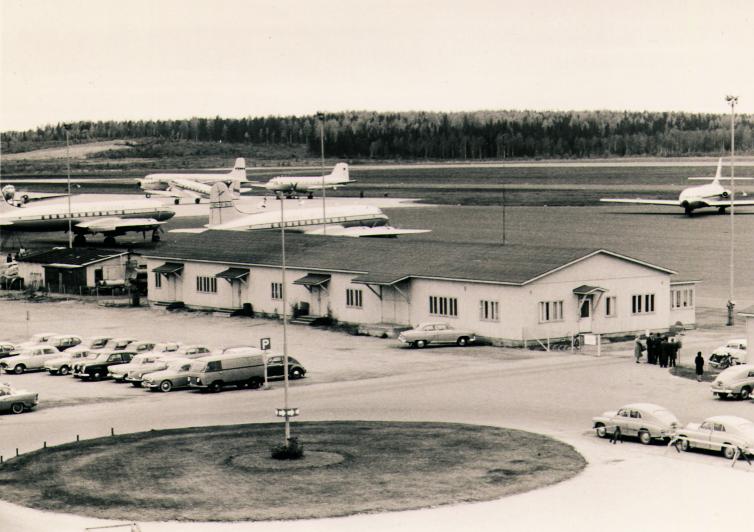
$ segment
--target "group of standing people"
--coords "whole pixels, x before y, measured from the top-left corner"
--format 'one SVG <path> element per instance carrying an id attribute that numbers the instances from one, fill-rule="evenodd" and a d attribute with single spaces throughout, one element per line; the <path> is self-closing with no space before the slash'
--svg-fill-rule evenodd
<path id="1" fill-rule="evenodd" d="M 647 363 L 657 365 L 664 368 L 669 367 L 675 367 L 680 354 L 681 342 L 673 336 L 666 336 L 659 333 L 651 333 L 647 336 L 637 338 L 635 342 L 634 352 L 636 363 L 639 363 L 643 352 L 647 351 Z M 645 338 L 644 343 L 641 339 Z"/>

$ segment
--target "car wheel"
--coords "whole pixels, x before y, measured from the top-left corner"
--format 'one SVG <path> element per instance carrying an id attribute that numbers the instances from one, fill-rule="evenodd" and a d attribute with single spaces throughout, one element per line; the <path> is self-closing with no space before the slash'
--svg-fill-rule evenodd
<path id="1" fill-rule="evenodd" d="M 142 383 L 140 382 L 133 382 L 131 383 L 133 387 L 140 388 L 142 387 Z"/>
<path id="2" fill-rule="evenodd" d="M 25 367 L 23 364 L 19 364 L 14 367 L 13 372 L 15 374 L 23 374 L 25 371 Z"/>
<path id="3" fill-rule="evenodd" d="M 735 456 L 736 452 L 736 448 L 733 446 L 727 445 L 723 445 L 722 449 L 721 450 L 722 455 L 727 459 L 733 459 Z"/>
<path id="4" fill-rule="evenodd" d="M 259 389 L 262 385 L 263 383 L 264 382 L 257 378 L 253 378 L 249 380 L 248 384 L 251 389 Z"/>
<path id="5" fill-rule="evenodd" d="M 419 348 L 424 348 L 427 344 L 428 343 L 424 340 L 417 340 L 415 343 L 416 347 Z"/>
<path id="6" fill-rule="evenodd" d="M 739 394 L 739 398 L 743 400 L 746 400 L 750 398 L 751 393 L 751 389 L 747 387 L 744 387 Z"/>
<path id="7" fill-rule="evenodd" d="M 69 367 L 64 365 L 59 369 L 59 374 L 64 376 L 69 374 L 70 369 Z"/>
<path id="8" fill-rule="evenodd" d="M 173 387 L 172 382 L 168 380 L 165 380 L 160 383 L 159 388 L 161 392 L 165 392 L 166 393 L 171 391 Z"/>
<path id="9" fill-rule="evenodd" d="M 462 347 L 468 345 L 468 338 L 466 337 L 459 337 L 457 340 L 457 345 Z"/>
<path id="10" fill-rule="evenodd" d="M 692 446 L 690 442 L 687 438 L 684 437 L 680 438 L 680 449 L 686 452 L 690 451 L 692 448 Z"/>
<path id="11" fill-rule="evenodd" d="M 290 377 L 293 379 L 299 379 L 303 377 L 303 371 L 299 368 L 293 368 L 290 373 Z"/>
<path id="12" fill-rule="evenodd" d="M 91 376 L 92 380 L 100 380 L 102 377 L 102 372 L 100 371 L 94 371 Z"/>
<path id="13" fill-rule="evenodd" d="M 645 430 L 643 430 L 639 432 L 639 439 L 641 443 L 645 445 L 649 445 L 651 443 L 652 439 L 652 438 L 649 432 Z"/>
<path id="14" fill-rule="evenodd" d="M 20 414 L 24 412 L 25 408 L 23 403 L 13 403 L 11 407 L 11 412 L 14 414 Z"/>
<path id="15" fill-rule="evenodd" d="M 595 426 L 595 430 L 598 437 L 603 438 L 607 437 L 607 430 L 604 424 L 600 423 Z"/>
<path id="16" fill-rule="evenodd" d="M 208 388 L 210 392 L 214 393 L 218 393 L 222 391 L 222 383 L 218 381 L 211 383 Z"/>

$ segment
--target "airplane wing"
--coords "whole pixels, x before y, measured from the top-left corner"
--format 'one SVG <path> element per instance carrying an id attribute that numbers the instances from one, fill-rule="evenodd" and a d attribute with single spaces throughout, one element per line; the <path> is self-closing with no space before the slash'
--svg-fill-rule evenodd
<path id="1" fill-rule="evenodd" d="M 711 207 L 730 207 L 732 202 L 736 206 L 754 206 L 754 199 L 747 199 L 745 200 L 736 200 L 733 202 L 727 200 L 707 201 L 707 204 Z"/>
<path id="2" fill-rule="evenodd" d="M 305 229 L 301 232 L 311 235 L 319 235 L 349 237 L 393 237 L 406 234 L 416 234 L 430 232 L 430 230 L 401 229 L 389 226 L 380 226 L 370 227 L 362 226 L 344 227 L 340 225 L 328 225 L 325 232 L 321 226 L 317 226 L 310 229 Z"/>
<path id="3" fill-rule="evenodd" d="M 84 229 L 91 234 L 111 232 L 143 231 L 152 230 L 165 223 L 151 218 L 128 218 L 111 217 L 107 218 L 101 218 L 76 224 L 75 228 Z"/>
<path id="4" fill-rule="evenodd" d="M 680 203 L 676 200 L 643 199 L 637 198 L 633 199 L 625 198 L 601 198 L 599 202 L 612 203 L 637 204 L 657 205 L 666 206 L 681 207 Z"/>
<path id="5" fill-rule="evenodd" d="M 178 233 L 197 234 L 205 232 L 211 229 L 207 228 L 182 228 L 180 229 L 172 229 L 167 232 L 174 233 Z"/>
<path id="6" fill-rule="evenodd" d="M 64 193 L 41 193 L 35 192 L 21 191 L 15 193 L 14 200 L 20 203 L 25 203 L 35 201 L 40 201 L 60 197 L 64 197 L 68 195 Z"/>

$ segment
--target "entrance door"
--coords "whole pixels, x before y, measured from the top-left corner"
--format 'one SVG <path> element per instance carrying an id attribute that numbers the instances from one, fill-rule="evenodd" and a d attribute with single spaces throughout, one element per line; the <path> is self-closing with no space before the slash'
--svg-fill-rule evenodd
<path id="1" fill-rule="evenodd" d="M 579 332 L 583 333 L 592 331 L 592 305 L 593 303 L 591 294 L 580 299 L 579 320 Z"/>

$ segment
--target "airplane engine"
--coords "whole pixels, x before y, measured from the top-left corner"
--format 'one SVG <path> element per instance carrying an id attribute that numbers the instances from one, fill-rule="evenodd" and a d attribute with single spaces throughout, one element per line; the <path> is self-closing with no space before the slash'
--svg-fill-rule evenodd
<path id="1" fill-rule="evenodd" d="M 730 195 L 729 194 L 728 191 L 724 191 L 721 193 L 721 197 L 726 198 Z"/>
<path id="2" fill-rule="evenodd" d="M 12 185 L 7 185 L 2 188 L 1 192 L 3 197 L 6 202 L 12 203 L 15 197 L 15 187 Z"/>

